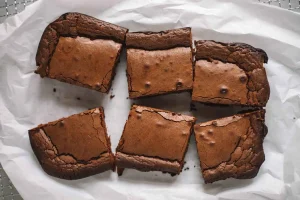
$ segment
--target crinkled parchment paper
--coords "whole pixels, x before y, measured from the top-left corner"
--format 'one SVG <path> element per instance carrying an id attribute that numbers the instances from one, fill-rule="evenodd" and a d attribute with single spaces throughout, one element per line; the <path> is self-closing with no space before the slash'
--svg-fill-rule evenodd
<path id="1" fill-rule="evenodd" d="M 169 199 L 175 200 L 190 199 L 194 200 L 207 199 L 300 199 L 300 31 L 300 14 L 260 4 L 255 1 L 245 0 L 172 1 L 168 0 L 154 1 L 147 0 L 139 1 L 103 1 L 91 0 L 87 1 L 77 0 L 39 0 L 21 13 L 10 18 L 0 26 L 0 161 L 15 186 L 25 200 L 83 200 L 104 199 L 114 200 Z M 266 159 L 256 178 L 249 180 L 238 180 L 230 179 L 212 184 L 205 185 L 201 176 L 194 138 L 192 137 L 186 158 L 188 170 L 175 177 L 157 172 L 145 173 L 127 169 L 121 177 L 110 171 L 83 179 L 74 181 L 62 180 L 48 176 L 41 168 L 30 147 L 27 130 L 40 124 L 83 111 L 98 106 L 104 106 L 107 126 L 114 150 L 121 135 L 131 104 L 135 103 L 189 114 L 190 95 L 186 93 L 161 96 L 135 101 L 125 99 L 128 95 L 126 75 L 126 57 L 124 51 L 110 92 L 116 96 L 110 100 L 109 95 L 48 79 L 42 79 L 34 73 L 35 68 L 35 55 L 40 38 L 45 27 L 64 12 L 76 12 L 84 13 L 128 28 L 132 31 L 157 31 L 188 26 L 192 27 L 193 39 L 210 39 L 226 42 L 243 42 L 264 49 L 270 57 L 269 63 L 265 65 L 271 88 L 271 96 L 267 106 L 266 122 L 270 130 L 264 142 Z M 193 114 L 197 117 L 199 122 L 230 115 L 237 112 L 240 108 L 231 108 L 227 107 L 217 108 L 204 106 L 199 104 Z"/>

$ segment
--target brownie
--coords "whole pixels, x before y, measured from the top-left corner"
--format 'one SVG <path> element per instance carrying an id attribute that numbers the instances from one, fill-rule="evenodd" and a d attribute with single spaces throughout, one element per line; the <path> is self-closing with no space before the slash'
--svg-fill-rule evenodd
<path id="1" fill-rule="evenodd" d="M 51 122 L 47 124 L 42 124 L 35 128 L 28 131 L 31 145 L 34 152 L 39 162 L 46 173 L 52 176 L 64 179 L 79 179 L 109 170 L 115 170 L 114 157 L 111 151 L 111 147 L 110 140 L 108 136 L 104 119 L 104 112 L 102 108 L 97 108 Z"/>
<path id="2" fill-rule="evenodd" d="M 265 114 L 265 110 L 261 109 L 255 111 L 236 115 L 211 121 L 197 124 L 194 127 L 195 135 L 202 173 L 205 183 L 211 183 L 219 180 L 223 180 L 228 178 L 247 179 L 255 177 L 258 172 L 260 167 L 264 161 L 265 157 L 263 149 L 263 142 L 264 138 L 267 133 L 267 128 L 264 122 Z"/>
<path id="3" fill-rule="evenodd" d="M 115 73 L 115 69 L 120 57 L 120 53 L 122 49 L 126 34 L 128 30 L 125 28 L 99 20 L 90 16 L 78 13 L 65 13 L 56 20 L 48 25 L 44 31 L 39 44 L 36 56 L 36 64 L 38 67 L 35 73 L 40 74 L 41 77 L 45 77 L 92 89 L 101 92 L 108 93 Z"/>
<path id="4" fill-rule="evenodd" d="M 262 50 L 243 43 L 224 43 L 213 41 L 201 40 L 199 41 L 195 41 L 196 48 L 194 81 L 193 85 L 192 100 L 204 103 L 251 106 L 260 107 L 264 107 L 269 99 L 270 91 L 265 69 L 263 64 L 268 62 L 267 54 Z"/>
<path id="5" fill-rule="evenodd" d="M 116 150 L 116 165 L 120 176 L 125 168 L 132 168 L 141 171 L 158 171 L 167 172 L 171 174 L 178 174 L 181 172 L 184 162 L 184 158 L 188 145 L 193 125 L 196 122 L 194 117 L 178 114 L 168 111 L 135 105 L 133 105 L 131 109 L 120 140 Z"/>
<path id="6" fill-rule="evenodd" d="M 141 32 L 127 33 L 126 36 L 127 58 L 127 74 L 129 93 L 129 98 L 136 98 L 171 93 L 175 93 L 185 91 L 189 91 L 192 89 L 193 79 L 192 47 L 191 32 L 191 28 L 183 28 L 179 29 L 176 29 L 159 32 Z"/>

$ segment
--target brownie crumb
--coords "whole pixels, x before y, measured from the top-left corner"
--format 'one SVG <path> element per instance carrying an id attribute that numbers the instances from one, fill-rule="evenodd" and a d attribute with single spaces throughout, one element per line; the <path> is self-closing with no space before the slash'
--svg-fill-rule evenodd
<path id="1" fill-rule="evenodd" d="M 184 161 L 184 164 L 186 164 L 186 161 Z"/>
<path id="2" fill-rule="evenodd" d="M 184 172 L 185 171 L 189 170 L 189 167 L 185 167 L 187 168 L 184 168 Z"/>
<path id="3" fill-rule="evenodd" d="M 190 105 L 190 111 L 197 111 L 196 107 L 192 102 Z"/>
<path id="4" fill-rule="evenodd" d="M 110 99 L 114 98 L 116 96 L 114 95 L 110 95 Z"/>
<path id="5" fill-rule="evenodd" d="M 129 97 L 126 97 L 126 99 L 129 99 Z"/>
<path id="6" fill-rule="evenodd" d="M 196 167 L 194 164 L 194 169 Z"/>
<path id="7" fill-rule="evenodd" d="M 176 175 L 176 173 L 170 173 L 171 177 L 177 176 Z"/>
<path id="8" fill-rule="evenodd" d="M 79 97 L 75 98 L 78 100 L 81 100 L 81 98 Z"/>
<path id="9" fill-rule="evenodd" d="M 53 92 L 56 92 L 56 88 L 53 88 Z"/>
<path id="10" fill-rule="evenodd" d="M 293 119 L 295 120 L 297 118 L 294 117 Z"/>

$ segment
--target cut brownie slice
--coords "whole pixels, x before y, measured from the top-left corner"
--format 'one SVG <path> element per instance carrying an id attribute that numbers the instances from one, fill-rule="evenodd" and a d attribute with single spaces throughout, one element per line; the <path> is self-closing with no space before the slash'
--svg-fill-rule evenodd
<path id="1" fill-rule="evenodd" d="M 125 168 L 133 168 L 142 171 L 161 171 L 173 174 L 178 174 L 181 172 L 184 162 L 184 158 L 188 145 L 193 125 L 195 121 L 194 117 L 177 114 L 167 111 L 146 107 L 134 105 L 132 107 L 121 138 L 116 150 L 116 165 L 120 176 Z"/>
<path id="2" fill-rule="evenodd" d="M 104 113 L 102 108 L 98 108 L 86 111 L 79 114 L 73 115 L 67 118 L 63 118 L 56 121 L 40 125 L 36 128 L 29 130 L 29 137 L 32 148 L 37 158 L 45 172 L 53 176 L 64 179 L 77 179 L 82 178 L 102 172 L 115 169 L 114 156 L 111 151 L 110 140 L 108 136 L 104 119 Z"/>
<path id="3" fill-rule="evenodd" d="M 203 40 L 205 41 L 195 41 L 196 53 L 195 71 L 192 96 L 192 100 L 204 103 L 238 105 L 252 106 L 261 107 L 265 106 L 269 98 L 270 92 L 269 84 L 267 78 L 265 69 L 263 63 L 268 61 L 267 54 L 262 50 L 243 43 L 225 43 Z"/>
<path id="4" fill-rule="evenodd" d="M 197 124 L 194 127 L 195 135 L 199 158 L 200 156 L 200 165 L 205 183 L 211 183 L 215 181 L 222 180 L 229 178 L 246 179 L 252 178 L 256 176 L 260 167 L 264 161 L 263 140 L 267 132 L 267 128 L 264 123 L 265 110 L 261 109 L 256 111 L 240 114 L 203 123 Z"/>
<path id="5" fill-rule="evenodd" d="M 127 33 L 126 37 L 127 53 L 127 73 L 129 93 L 129 98 L 134 98 L 164 94 L 184 91 L 188 91 L 192 90 L 193 78 L 192 53 L 191 28 L 183 28 L 181 29 L 177 29 L 160 32 L 143 32 Z"/>
<path id="6" fill-rule="evenodd" d="M 86 15 L 78 13 L 66 13 L 47 26 L 43 34 L 37 51 L 36 62 L 38 68 L 35 72 L 42 77 L 47 77 L 80 86 L 96 90 L 101 92 L 108 93 L 115 73 L 115 68 L 119 60 L 121 50 L 125 40 L 125 36 L 128 30 L 113 24 L 108 23 Z"/>

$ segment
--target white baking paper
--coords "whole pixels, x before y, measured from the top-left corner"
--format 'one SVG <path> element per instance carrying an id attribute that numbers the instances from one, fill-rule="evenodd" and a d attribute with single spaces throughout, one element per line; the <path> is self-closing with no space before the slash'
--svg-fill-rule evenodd
<path id="1" fill-rule="evenodd" d="M 287 10 L 260 4 L 256 1 L 240 0 L 173 1 L 167 0 L 153 1 L 149 0 L 137 1 L 130 0 L 121 2 L 117 0 L 104 1 L 92 0 L 87 1 L 77 0 L 39 0 L 21 13 L 6 20 L 0 27 L 0 134 L 1 138 L 0 161 L 15 186 L 25 200 L 161 200 L 239 199 L 290 199 L 300 199 L 300 46 L 300 15 Z M 114 150 L 121 135 L 131 104 L 135 103 L 188 114 L 195 114 L 199 122 L 230 115 L 237 112 L 240 108 L 216 108 L 197 105 L 198 112 L 189 113 L 190 95 L 186 93 L 161 96 L 135 101 L 125 99 L 128 95 L 126 75 L 126 59 L 124 51 L 110 92 L 116 96 L 111 100 L 108 95 L 46 78 L 42 79 L 32 72 L 36 69 L 35 56 L 40 38 L 45 27 L 63 13 L 77 11 L 129 28 L 132 31 L 157 31 L 188 26 L 192 27 L 193 39 L 210 39 L 226 42 L 244 42 L 263 49 L 269 54 L 269 63 L 265 65 L 271 89 L 271 96 L 267 106 L 266 123 L 270 130 L 264 142 L 266 159 L 256 178 L 249 180 L 238 180 L 230 179 L 205 185 L 201 176 L 194 138 L 192 136 L 186 158 L 186 165 L 189 169 L 174 177 L 158 172 L 145 173 L 127 169 L 121 177 L 110 171 L 76 181 L 61 180 L 47 175 L 40 166 L 30 146 L 27 130 L 38 125 L 77 113 L 93 107 L 104 106 L 106 121 Z"/>

